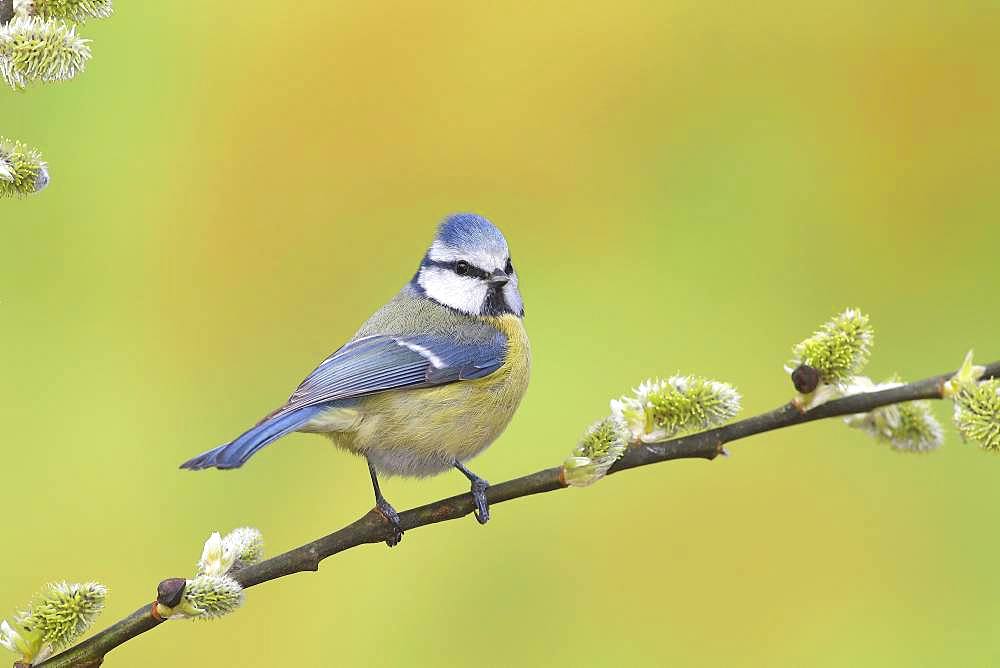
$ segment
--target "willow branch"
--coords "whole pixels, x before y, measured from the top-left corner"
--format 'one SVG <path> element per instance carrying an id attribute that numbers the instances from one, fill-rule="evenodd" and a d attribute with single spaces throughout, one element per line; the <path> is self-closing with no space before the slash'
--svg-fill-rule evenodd
<path id="1" fill-rule="evenodd" d="M 952 372 L 881 391 L 858 394 L 830 401 L 804 413 L 790 403 L 771 411 L 710 430 L 658 443 L 632 446 L 610 470 L 610 474 L 665 461 L 698 458 L 710 460 L 723 453 L 725 444 L 757 434 L 817 420 L 866 412 L 887 405 L 923 399 L 940 399 L 942 384 L 952 376 Z M 318 570 L 321 561 L 348 549 L 363 545 L 383 542 L 393 534 L 393 529 L 378 511 L 374 509 L 351 524 L 331 534 L 236 572 L 233 576 L 246 588 L 297 573 Z M 152 613 L 152 605 L 146 605 L 87 640 L 38 665 L 47 668 L 63 668 L 99 665 L 107 653 L 131 639 L 162 624 Z M 561 466 L 543 470 L 488 487 L 486 495 L 491 505 L 566 487 Z M 400 525 L 406 531 L 466 516 L 474 510 L 473 498 L 467 492 L 400 513 Z M 987 366 L 983 378 L 1000 377 L 1000 360 Z"/>

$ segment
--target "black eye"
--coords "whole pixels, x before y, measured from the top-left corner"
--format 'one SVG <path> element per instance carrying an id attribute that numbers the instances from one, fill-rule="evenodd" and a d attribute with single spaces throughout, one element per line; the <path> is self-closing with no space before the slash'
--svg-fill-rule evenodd
<path id="1" fill-rule="evenodd" d="M 514 269 L 510 258 L 508 258 L 506 264 L 505 269 L 505 273 L 509 275 L 513 273 Z"/>
<path id="2" fill-rule="evenodd" d="M 466 275 L 469 271 L 470 265 L 465 260 L 459 260 L 455 265 L 455 272 L 459 275 Z"/>

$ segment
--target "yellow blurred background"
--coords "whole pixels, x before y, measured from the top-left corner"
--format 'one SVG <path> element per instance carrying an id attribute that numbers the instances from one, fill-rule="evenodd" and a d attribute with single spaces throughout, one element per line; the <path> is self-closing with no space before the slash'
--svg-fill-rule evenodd
<path id="1" fill-rule="evenodd" d="M 442 215 L 467 209 L 488 215 L 506 233 L 520 271 L 535 359 L 532 387 L 510 429 L 472 468 L 493 482 L 561 463 L 586 425 L 606 413 L 608 400 L 650 375 L 691 372 L 731 381 L 744 393 L 746 416 L 785 403 L 793 391 L 783 367 L 792 345 L 841 308 L 857 305 L 871 314 L 878 336 L 870 374 L 914 379 L 954 369 L 971 346 L 982 362 L 1000 358 L 996 302 L 1000 156 L 1000 7 L 995 2 L 757 3 L 644 2 L 532 3 L 120 3 L 114 18 L 85 26 L 95 57 L 77 81 L 0 94 L 0 131 L 40 148 L 51 165 L 52 186 L 38 197 L 0 203 L 0 399 L 3 433 L 0 616 L 9 616 L 45 581 L 99 579 L 113 587 L 102 627 L 151 600 L 160 578 L 190 575 L 208 533 L 247 524 L 261 528 L 272 555 L 338 528 L 371 508 L 366 467 L 314 436 L 295 435 L 266 450 L 240 472 L 181 472 L 179 462 L 234 436 L 284 399 L 306 373 L 410 278 Z M 242 611 L 212 623 L 171 623 L 114 651 L 106 666 L 440 665 L 988 665 L 1000 660 L 997 508 L 1000 462 L 949 432 L 944 450 L 929 456 L 902 456 L 833 420 L 734 443 L 729 460 L 674 462 L 614 476 L 595 486 L 502 504 L 484 529 L 471 518 L 410 532 L 399 548 L 364 546 L 326 561 L 320 571 L 253 588 Z M 456 473 L 422 481 L 388 479 L 384 491 L 401 510 L 468 489 Z"/>

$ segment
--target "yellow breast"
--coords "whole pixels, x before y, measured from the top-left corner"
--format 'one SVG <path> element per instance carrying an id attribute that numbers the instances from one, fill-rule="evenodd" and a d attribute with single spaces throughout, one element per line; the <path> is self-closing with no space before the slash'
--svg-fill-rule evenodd
<path id="1" fill-rule="evenodd" d="M 343 420 L 351 425 L 349 430 L 332 433 L 331 437 L 338 446 L 369 457 L 382 473 L 407 475 L 429 475 L 449 469 L 455 460 L 466 461 L 483 450 L 499 436 L 509 423 L 527 388 L 530 374 L 530 346 L 521 320 L 512 314 L 486 319 L 507 337 L 507 355 L 500 368 L 485 378 L 453 383 L 437 387 L 387 392 L 373 395 L 361 400 L 352 419 Z"/>
<path id="2" fill-rule="evenodd" d="M 513 315 L 507 314 L 499 317 L 486 318 L 488 322 L 499 330 L 506 336 L 508 345 L 507 356 L 502 367 L 489 376 L 470 383 L 492 388 L 499 392 L 517 395 L 510 412 L 515 410 L 527 388 L 530 375 L 530 345 L 521 319 Z"/>

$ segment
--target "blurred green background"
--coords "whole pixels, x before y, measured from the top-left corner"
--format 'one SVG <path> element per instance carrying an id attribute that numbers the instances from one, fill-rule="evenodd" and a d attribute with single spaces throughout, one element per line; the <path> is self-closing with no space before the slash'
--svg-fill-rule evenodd
<path id="1" fill-rule="evenodd" d="M 3 420 L 0 616 L 9 615 L 45 581 L 99 579 L 114 589 L 102 627 L 150 600 L 160 578 L 191 574 L 207 534 L 249 523 L 262 529 L 272 555 L 347 524 L 372 506 L 366 467 L 315 436 L 292 435 L 236 473 L 178 471 L 180 461 L 232 437 L 285 399 L 301 378 L 410 278 L 441 216 L 464 209 L 487 214 L 507 233 L 521 275 L 535 360 L 531 389 L 509 430 L 472 468 L 494 482 L 562 462 L 586 424 L 606 413 L 608 400 L 650 375 L 689 371 L 731 381 L 745 394 L 745 415 L 773 408 L 792 396 L 784 365 L 792 345 L 840 308 L 857 305 L 871 314 L 878 333 L 870 374 L 918 378 L 955 368 L 971 346 L 983 362 L 1000 358 L 996 302 L 1000 156 L 1000 6 L 995 2 L 794 3 L 334 3 L 273 3 L 121 3 L 114 18 L 85 26 L 95 56 L 85 74 L 71 83 L 0 92 L 0 131 L 39 147 L 51 165 L 51 188 L 30 200 L 0 202 L 0 414 Z M 611 477 L 597 486 L 503 504 L 485 529 L 469 519 L 411 532 L 398 549 L 366 546 L 327 560 L 320 571 L 252 589 L 244 610 L 217 623 L 172 623 L 115 651 L 106 666 L 266 665 L 986 665 L 1000 660 L 1000 578 L 996 570 L 1000 462 L 949 433 L 943 451 L 925 457 L 900 455 L 831 420 L 735 443 L 729 460 L 675 462 Z M 422 481 L 389 479 L 385 492 L 402 509 L 468 488 L 458 474 Z"/>

